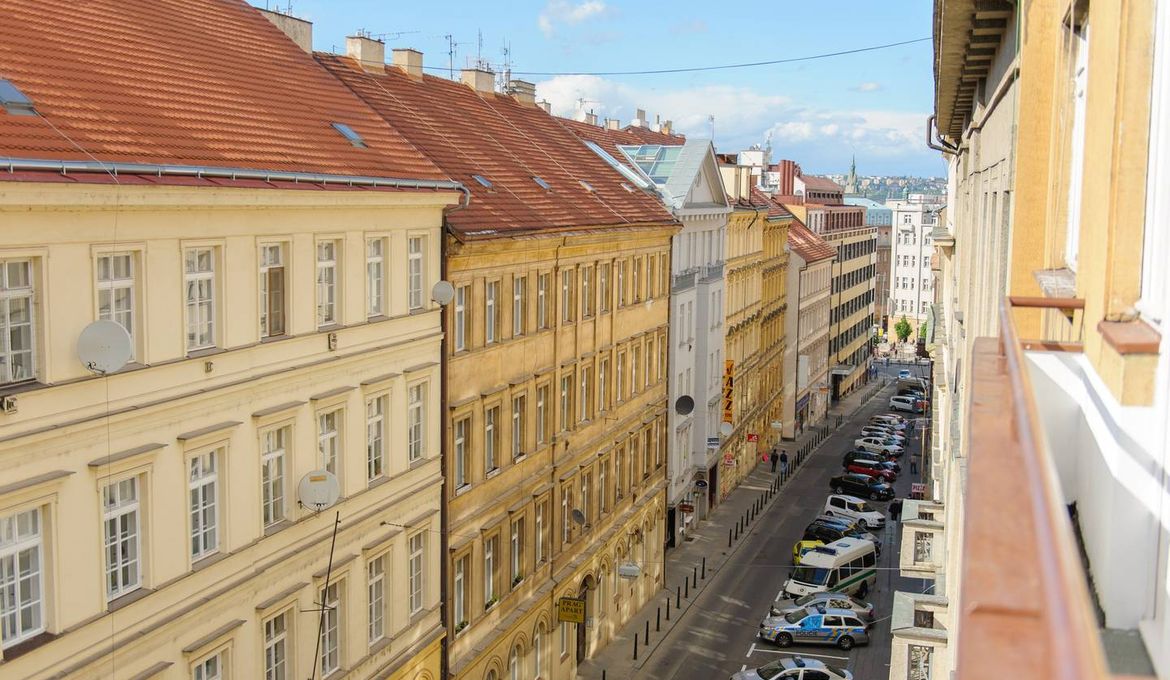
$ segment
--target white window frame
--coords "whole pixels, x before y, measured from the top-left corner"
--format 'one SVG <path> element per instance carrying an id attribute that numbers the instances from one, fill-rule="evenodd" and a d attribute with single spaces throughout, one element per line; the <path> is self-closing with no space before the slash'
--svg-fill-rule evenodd
<path id="1" fill-rule="evenodd" d="M 548 307 L 549 297 L 548 289 L 551 275 L 546 273 L 537 275 L 537 330 L 543 330 L 549 328 L 549 311 Z"/>
<path id="2" fill-rule="evenodd" d="M 141 513 L 142 483 L 139 477 L 133 476 L 109 482 L 101 488 L 105 566 L 106 600 L 112 600 L 141 588 L 143 581 L 143 543 Z M 115 534 L 110 531 L 113 527 L 118 527 Z"/>
<path id="3" fill-rule="evenodd" d="M 339 259 L 340 241 L 331 239 L 317 241 L 316 246 L 316 319 L 318 328 L 339 324 L 338 311 Z"/>
<path id="4" fill-rule="evenodd" d="M 524 445 L 525 437 L 526 395 L 521 394 L 512 397 L 512 413 L 511 446 L 513 459 L 518 458 L 526 453 Z"/>
<path id="5" fill-rule="evenodd" d="M 225 672 L 226 661 L 227 657 L 227 650 L 220 650 L 201 659 L 192 666 L 192 680 L 226 680 L 228 676 Z"/>
<path id="6" fill-rule="evenodd" d="M 98 299 L 98 319 L 111 320 L 122 325 L 130 336 L 133 359 L 137 342 L 137 325 L 136 321 L 137 305 L 136 282 L 136 253 L 127 251 L 100 253 L 95 260 L 96 284 Z M 114 259 L 120 260 L 124 259 L 126 263 L 125 273 L 121 275 L 115 273 Z M 128 307 L 119 308 L 119 302 L 128 303 Z M 124 293 L 125 297 L 119 299 L 119 292 Z"/>
<path id="7" fill-rule="evenodd" d="M 7 648 L 44 632 L 46 628 L 45 596 L 44 519 L 45 512 L 38 506 L 0 517 L 0 591 L 8 594 L 0 600 L 0 648 Z"/>
<path id="8" fill-rule="evenodd" d="M 500 407 L 497 405 L 484 409 L 484 440 L 483 444 L 484 454 L 484 474 L 488 474 L 499 468 L 498 449 L 497 449 Z"/>
<path id="9" fill-rule="evenodd" d="M 484 320 L 485 330 L 485 344 L 493 344 L 499 340 L 498 299 L 499 281 L 490 281 L 485 283 L 485 316 Z"/>
<path id="10" fill-rule="evenodd" d="M 409 236 L 408 241 L 408 297 L 409 309 L 413 311 L 422 309 L 425 303 L 423 295 L 425 272 L 424 256 L 426 248 L 425 237 L 421 236 Z"/>
<path id="11" fill-rule="evenodd" d="M 1143 241 L 1143 258 L 1140 297 L 1136 305 L 1144 321 L 1164 334 L 1170 309 L 1170 280 L 1166 265 L 1170 260 L 1170 200 L 1164 188 L 1170 180 L 1170 4 L 1161 1 L 1157 6 L 1154 33 L 1155 52 L 1151 99 L 1151 115 L 1146 199 L 1147 203 Z"/>
<path id="12" fill-rule="evenodd" d="M 184 250 L 184 264 L 186 340 L 187 351 L 196 351 L 216 347 L 217 313 L 216 247 L 192 247 Z M 202 268 L 200 257 L 206 255 L 207 268 Z M 196 292 L 195 297 L 191 295 L 193 287 Z"/>
<path id="13" fill-rule="evenodd" d="M 277 337 L 286 333 L 288 329 L 288 287 L 287 282 L 288 271 L 285 261 L 283 243 L 260 243 L 259 248 L 259 279 L 258 283 L 259 291 L 259 326 L 260 338 Z M 272 292 L 269 288 L 269 273 L 275 269 L 280 269 L 282 282 L 280 312 L 282 317 L 279 332 L 273 330 L 270 326 L 271 321 L 269 317 L 270 299 Z"/>
<path id="14" fill-rule="evenodd" d="M 388 394 L 381 394 L 366 399 L 366 442 L 367 482 L 371 482 L 387 475 L 386 451 L 389 399 Z"/>
<path id="15" fill-rule="evenodd" d="M 513 582 L 519 577 L 523 578 L 523 563 L 524 519 L 521 517 L 511 521 L 510 534 L 510 577 Z"/>
<path id="16" fill-rule="evenodd" d="M 580 270 L 581 312 L 582 318 L 587 318 L 594 315 L 593 286 L 593 266 L 581 266 Z"/>
<path id="17" fill-rule="evenodd" d="M 612 294 L 611 281 L 612 264 L 608 262 L 602 263 L 598 266 L 599 299 L 598 303 L 599 313 L 606 313 L 610 311 Z"/>
<path id="18" fill-rule="evenodd" d="M 0 259 L 0 337 L 4 340 L 0 347 L 0 384 L 20 382 L 37 378 L 37 341 L 36 268 L 31 258 Z M 10 341 L 14 333 L 27 333 L 27 348 L 14 353 Z M 22 301 L 27 310 L 27 319 L 14 323 L 12 308 L 14 301 Z M 27 285 L 13 284 L 13 267 L 24 268 Z M 17 355 L 26 357 L 27 373 L 16 374 L 13 369 Z"/>
<path id="19" fill-rule="evenodd" d="M 193 563 L 219 552 L 220 539 L 220 513 L 219 470 L 222 466 L 224 448 L 215 448 L 189 457 L 187 461 L 189 537 L 190 556 Z"/>
<path id="20" fill-rule="evenodd" d="M 428 384 L 424 381 L 410 386 L 408 390 L 408 462 L 413 463 L 423 459 L 425 455 L 426 425 L 426 401 Z"/>
<path id="21" fill-rule="evenodd" d="M 489 607 L 492 600 L 496 599 L 495 586 L 495 576 L 494 572 L 496 567 L 495 558 L 496 542 L 499 536 L 493 536 L 484 540 L 484 601 L 485 609 Z"/>
<path id="22" fill-rule="evenodd" d="M 386 637 L 387 621 L 387 571 L 386 567 L 388 559 L 387 553 L 383 553 L 369 560 L 367 565 L 367 636 L 369 644 L 373 644 Z"/>
<path id="23" fill-rule="evenodd" d="M 468 436 L 470 432 L 471 422 L 470 418 L 464 417 L 455 420 L 453 424 L 453 452 L 454 462 L 453 467 L 455 488 L 459 489 L 468 485 L 468 459 L 469 447 Z"/>
<path id="24" fill-rule="evenodd" d="M 412 616 L 421 611 L 424 605 L 425 593 L 425 551 L 426 541 L 424 532 L 419 532 L 408 538 L 408 599 L 409 611 Z"/>
<path id="25" fill-rule="evenodd" d="M 523 336 L 526 331 L 526 314 L 527 276 L 516 276 L 513 280 L 513 337 Z"/>
<path id="26" fill-rule="evenodd" d="M 1086 131 L 1085 127 L 1089 44 L 1090 46 L 1089 26 L 1083 25 L 1079 27 L 1069 26 L 1071 32 L 1070 43 L 1076 50 L 1072 76 L 1072 128 L 1070 138 L 1070 147 L 1065 262 L 1069 269 L 1076 272 L 1078 263 L 1081 220 L 1081 209 Z M 997 216 L 984 215 L 984 226 L 989 225 Z M 1071 17 L 1071 21 L 1075 22 L 1077 17 Z"/>
<path id="27" fill-rule="evenodd" d="M 289 610 L 278 613 L 264 620 L 262 625 L 263 629 L 264 651 L 264 680 L 291 680 L 293 674 L 290 650 L 291 642 L 295 637 L 290 634 L 290 622 L 293 620 Z M 279 620 L 281 626 L 276 626 Z"/>
<path id="28" fill-rule="evenodd" d="M 568 490 L 572 487 L 562 487 L 561 503 L 562 544 L 568 544 L 571 539 L 571 526 L 569 521 L 570 511 L 570 493 Z"/>
<path id="29" fill-rule="evenodd" d="M 467 307 L 470 295 L 470 286 L 466 285 L 461 285 L 456 288 L 453 329 L 454 335 L 453 341 L 454 351 L 459 352 L 467 349 Z"/>
<path id="30" fill-rule="evenodd" d="M 320 633 L 320 656 L 319 663 L 320 677 L 325 678 L 338 671 L 341 667 L 341 662 L 343 646 L 343 621 L 341 607 L 343 599 L 342 594 L 342 583 L 338 581 L 329 584 L 327 588 L 320 589 L 321 605 L 324 610 L 323 617 L 323 623 Z"/>
<path id="31" fill-rule="evenodd" d="M 387 315 L 386 304 L 387 299 L 385 269 L 387 242 L 385 238 L 378 237 L 366 239 L 366 288 L 367 318 Z"/>
<path id="32" fill-rule="evenodd" d="M 573 396 L 573 391 L 572 386 L 573 380 L 572 375 L 563 375 L 560 380 L 560 420 L 559 427 L 562 432 L 571 429 L 573 413 L 571 400 Z"/>
<path id="33" fill-rule="evenodd" d="M 547 424 L 548 395 L 551 387 L 547 384 L 537 386 L 536 395 L 536 443 L 538 447 L 546 443 L 549 435 Z"/>
<path id="34" fill-rule="evenodd" d="M 284 425 L 267 429 L 261 433 L 261 485 L 262 521 L 265 528 L 269 527 L 285 520 L 286 514 L 285 493 L 287 457 L 287 448 L 291 439 L 291 426 Z"/>
<path id="35" fill-rule="evenodd" d="M 455 560 L 453 572 L 453 621 L 456 626 L 466 621 L 467 607 L 467 577 L 468 555 L 463 555 Z"/>
<path id="36" fill-rule="evenodd" d="M 540 564 L 544 562 L 546 558 L 545 527 L 546 502 L 542 501 L 536 504 L 535 511 L 535 560 L 536 564 Z"/>
<path id="37" fill-rule="evenodd" d="M 335 408 L 317 413 L 317 431 L 319 462 L 322 468 L 327 470 L 335 475 L 340 476 L 340 465 L 343 448 L 341 439 L 344 419 L 344 412 L 342 408 Z"/>
<path id="38" fill-rule="evenodd" d="M 542 680 L 543 664 L 544 660 L 543 656 L 544 652 L 543 646 L 544 630 L 544 622 L 539 622 L 533 636 L 534 675 L 537 680 Z"/>
<path id="39" fill-rule="evenodd" d="M 608 376 L 610 361 L 608 357 L 600 359 L 599 363 L 597 387 L 598 391 L 597 407 L 599 412 L 603 412 L 607 410 L 609 406 L 608 393 L 608 387 L 609 383 Z"/>
<path id="40" fill-rule="evenodd" d="M 588 420 L 590 416 L 591 399 L 589 397 L 590 378 L 591 368 L 584 365 L 580 371 L 579 390 L 578 421 L 583 422 Z"/>
<path id="41" fill-rule="evenodd" d="M 562 323 L 570 323 L 574 321 L 576 315 L 575 304 L 575 295 L 576 291 L 575 272 L 572 268 L 566 268 L 561 271 L 561 313 L 560 317 Z"/>

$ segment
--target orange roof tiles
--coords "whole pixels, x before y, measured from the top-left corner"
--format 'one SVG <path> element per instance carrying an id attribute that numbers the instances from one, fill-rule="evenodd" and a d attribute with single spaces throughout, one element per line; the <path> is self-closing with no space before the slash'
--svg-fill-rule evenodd
<path id="1" fill-rule="evenodd" d="M 771 219 L 789 217 L 793 217 L 791 213 L 782 205 L 767 194 L 758 188 L 754 187 L 751 190 L 751 200 L 753 204 L 763 207 L 768 207 L 767 217 Z"/>
<path id="2" fill-rule="evenodd" d="M 439 77 L 412 78 L 393 66 L 374 73 L 363 70 L 353 58 L 319 53 L 317 60 L 404 135 L 409 141 L 448 175 L 464 184 L 472 193 L 468 208 L 449 213 L 447 223 L 465 237 L 488 236 L 503 232 L 534 231 L 563 228 L 676 223 L 655 194 L 635 188 L 539 106 L 521 104 L 508 95 L 476 92 L 471 87 Z M 480 175 L 492 183 L 490 188 L 481 184 L 471 176 Z M 534 180 L 538 176 L 551 187 L 546 190 Z"/>
<path id="3" fill-rule="evenodd" d="M 0 34 L 0 77 L 10 81 L 32 100 L 40 116 L 11 116 L 0 110 L 0 157 L 53 160 L 75 160 L 226 167 L 330 174 L 442 180 L 444 174 L 244 0 L 92 0 L 70 3 L 35 0 L 4 0 Z M 368 148 L 356 148 L 330 126 L 334 121 L 347 124 L 365 139 Z"/>
<path id="4" fill-rule="evenodd" d="M 799 178 L 805 185 L 809 189 L 824 192 L 843 192 L 843 187 L 827 178 L 813 175 L 800 175 Z"/>
<path id="5" fill-rule="evenodd" d="M 633 143 L 667 145 L 682 145 L 686 140 L 684 135 L 672 133 L 670 134 L 659 132 L 645 126 L 637 126 L 629 125 L 622 129 L 627 135 L 639 141 Z"/>
<path id="6" fill-rule="evenodd" d="M 794 218 L 788 229 L 788 240 L 791 250 L 795 251 L 805 262 L 810 263 L 834 257 L 836 256 L 836 249 L 807 228 L 799 219 Z"/>

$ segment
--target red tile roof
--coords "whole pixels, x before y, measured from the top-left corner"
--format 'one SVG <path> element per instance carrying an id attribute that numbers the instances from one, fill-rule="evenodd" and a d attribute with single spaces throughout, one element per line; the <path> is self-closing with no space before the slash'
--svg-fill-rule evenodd
<path id="1" fill-rule="evenodd" d="M 824 260 L 836 256 L 836 249 L 830 245 L 810 230 L 798 219 L 794 218 L 788 229 L 788 240 L 790 248 L 808 263 Z"/>
<path id="2" fill-rule="evenodd" d="M 827 178 L 813 175 L 801 175 L 799 178 L 805 185 L 809 189 L 822 192 L 843 192 L 843 187 Z"/>
<path id="3" fill-rule="evenodd" d="M 633 138 L 639 140 L 637 143 L 646 144 L 673 145 L 682 145 L 686 141 L 683 135 L 674 133 L 668 134 L 652 130 L 650 127 L 629 125 L 622 129 Z"/>
<path id="4" fill-rule="evenodd" d="M 41 0 L 4 0 L 0 25 L 0 77 L 9 80 L 31 99 L 40 116 L 7 115 L 0 108 L 0 157 L 207 166 L 420 179 L 446 179 L 443 173 L 244 0 L 88 0 L 70 3 Z M 365 139 L 368 148 L 356 148 L 330 126 L 333 121 L 347 124 Z"/>
<path id="5" fill-rule="evenodd" d="M 768 208 L 767 217 L 771 219 L 789 217 L 795 218 L 784 206 L 767 194 L 758 188 L 753 187 L 751 190 L 751 200 L 756 204 Z"/>
<path id="6" fill-rule="evenodd" d="M 502 232 L 646 224 L 676 224 L 655 193 L 635 188 L 565 128 L 560 121 L 533 105 L 525 105 L 504 94 L 478 93 L 466 85 L 437 77 L 414 78 L 391 66 L 375 74 L 364 70 L 352 58 L 320 53 L 316 55 L 319 62 L 399 130 L 407 139 L 449 176 L 463 183 L 473 194 L 468 208 L 450 213 L 447 223 L 465 237 L 488 236 Z M 490 189 L 472 177 L 479 174 L 491 183 Z M 551 187 L 546 190 L 534 180 L 538 176 Z"/>

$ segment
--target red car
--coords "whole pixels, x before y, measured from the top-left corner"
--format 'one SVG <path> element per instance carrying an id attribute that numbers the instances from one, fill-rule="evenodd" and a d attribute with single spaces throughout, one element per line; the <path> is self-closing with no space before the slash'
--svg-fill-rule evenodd
<path id="1" fill-rule="evenodd" d="M 891 483 L 897 479 L 896 473 L 880 463 L 872 460 L 867 460 L 858 458 L 846 462 L 844 466 L 848 472 L 859 473 Z"/>

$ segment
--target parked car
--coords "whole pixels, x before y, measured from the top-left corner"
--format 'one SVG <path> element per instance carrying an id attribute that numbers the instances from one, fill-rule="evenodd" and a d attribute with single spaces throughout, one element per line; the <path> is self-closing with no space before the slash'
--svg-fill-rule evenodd
<path id="1" fill-rule="evenodd" d="M 873 436 L 893 440 L 900 445 L 904 445 L 906 437 L 892 428 L 888 428 L 883 426 L 867 425 L 860 430 L 860 435 L 864 437 Z"/>
<path id="2" fill-rule="evenodd" d="M 834 517 L 841 516 L 857 522 L 859 526 L 868 529 L 879 529 L 885 525 L 885 516 L 868 505 L 865 500 L 853 496 L 834 494 L 827 497 L 823 513 Z"/>
<path id="3" fill-rule="evenodd" d="M 844 650 L 852 649 L 856 644 L 867 644 L 869 640 L 866 624 L 851 610 L 822 607 L 805 607 L 778 617 L 768 617 L 769 625 L 759 627 L 758 638 L 774 643 L 780 647 L 787 647 L 796 642 L 803 644 L 830 644 Z"/>
<path id="4" fill-rule="evenodd" d="M 907 423 L 889 420 L 888 420 L 883 416 L 873 416 L 867 424 L 867 426 L 880 427 L 886 428 L 896 433 L 901 433 L 908 428 Z"/>
<path id="5" fill-rule="evenodd" d="M 898 379 L 908 379 L 912 378 L 910 370 L 906 369 L 901 369 L 898 373 Z"/>
<path id="6" fill-rule="evenodd" d="M 738 672 L 731 676 L 731 680 L 853 680 L 853 676 L 850 671 L 826 665 L 821 661 L 814 659 L 804 659 L 798 656 L 794 656 L 775 660 L 755 669 L 746 669 Z"/>
<path id="7" fill-rule="evenodd" d="M 895 425 L 896 429 L 904 429 L 907 425 L 907 420 L 905 417 L 895 413 L 887 413 L 885 414 L 877 414 L 870 417 L 870 422 L 881 421 L 891 423 Z"/>
<path id="8" fill-rule="evenodd" d="M 889 400 L 889 408 L 894 410 L 915 413 L 922 413 L 924 409 L 921 401 L 910 397 L 902 396 L 892 396 Z"/>
<path id="9" fill-rule="evenodd" d="M 902 446 L 896 443 L 891 439 L 871 436 L 858 438 L 854 442 L 854 446 L 875 452 L 896 455 L 901 455 L 904 450 Z"/>
<path id="10" fill-rule="evenodd" d="M 840 592 L 831 592 L 825 591 L 802 596 L 792 599 L 783 599 L 774 604 L 770 605 L 769 612 L 770 616 L 779 616 L 798 609 L 811 606 L 821 606 L 838 609 L 847 609 L 852 611 L 865 621 L 873 621 L 876 617 L 874 605 Z"/>
<path id="11" fill-rule="evenodd" d="M 867 531 L 848 518 L 841 516 L 835 516 L 821 515 L 808 525 L 801 540 L 818 540 L 826 544 L 845 538 L 856 538 L 866 540 L 874 544 L 876 552 L 880 556 L 882 545 L 881 540 L 875 535 Z"/>
<path id="12" fill-rule="evenodd" d="M 860 473 L 892 483 L 897 480 L 897 475 L 894 471 L 887 468 L 879 462 L 869 460 L 855 459 L 844 464 L 844 468 L 849 472 Z"/>
<path id="13" fill-rule="evenodd" d="M 882 464 L 896 473 L 901 473 L 901 466 L 884 454 L 869 451 L 862 449 L 855 449 L 846 453 L 843 458 L 843 462 L 847 463 L 856 459 L 871 460 Z"/>
<path id="14" fill-rule="evenodd" d="M 839 494 L 847 494 L 872 500 L 890 500 L 894 494 L 892 486 L 887 483 L 874 480 L 866 475 L 854 473 L 846 473 L 831 478 L 829 485 L 833 492 Z"/>
<path id="15" fill-rule="evenodd" d="M 793 565 L 799 565 L 801 557 L 809 551 L 817 547 L 825 544 L 825 542 L 819 539 L 803 539 L 794 543 L 793 548 Z"/>

